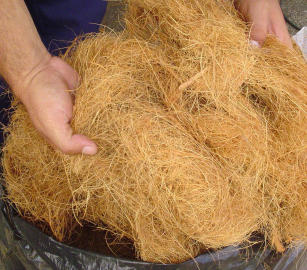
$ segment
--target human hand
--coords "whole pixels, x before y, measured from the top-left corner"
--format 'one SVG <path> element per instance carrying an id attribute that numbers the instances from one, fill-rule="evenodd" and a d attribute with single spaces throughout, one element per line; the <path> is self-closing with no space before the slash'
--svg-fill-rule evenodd
<path id="1" fill-rule="evenodd" d="M 255 40 L 261 45 L 263 44 L 265 39 L 267 35 L 271 34 L 276 36 L 280 41 L 286 45 L 291 48 L 292 44 L 283 15 L 279 2 L 279 0 L 235 0 L 235 5 L 238 10 L 242 15 L 245 21 L 252 23 L 251 34 L 251 40 Z"/>
<path id="2" fill-rule="evenodd" d="M 81 153 L 89 155 L 94 155 L 97 151 L 97 146 L 85 136 L 78 134 L 74 134 L 70 126 L 70 122 L 72 118 L 73 104 L 71 93 L 67 90 L 74 90 L 78 85 L 78 75 L 71 66 L 59 58 L 50 56 L 45 60 L 33 69 L 22 79 L 22 83 L 16 85 L 14 92 L 20 99 L 25 106 L 34 125 L 37 129 L 47 140 L 51 144 L 66 154 L 74 154 Z"/>

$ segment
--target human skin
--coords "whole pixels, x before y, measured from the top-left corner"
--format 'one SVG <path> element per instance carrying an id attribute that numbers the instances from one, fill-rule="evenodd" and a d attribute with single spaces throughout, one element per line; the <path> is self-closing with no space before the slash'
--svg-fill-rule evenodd
<path id="1" fill-rule="evenodd" d="M 41 40 L 25 4 L 23 0 L 0 0 L 0 73 L 9 85 L 13 92 L 25 106 L 35 127 L 47 140 L 53 146 L 66 154 L 76 154 L 81 153 L 93 156 L 98 151 L 95 143 L 81 134 L 74 134 L 69 124 L 72 118 L 73 104 L 71 93 L 78 85 L 78 74 L 64 61 L 49 54 Z M 246 21 L 252 23 L 250 38 L 262 44 L 268 34 L 276 35 L 282 42 L 291 47 L 291 41 L 278 0 L 235 0 L 235 5 Z"/>
<path id="2" fill-rule="evenodd" d="M 291 38 L 287 29 L 286 23 L 280 6 L 279 0 L 235 0 L 235 5 L 238 10 L 241 13 L 244 20 L 252 24 L 250 35 L 250 39 L 256 41 L 261 45 L 262 45 L 267 35 L 274 35 L 283 43 L 292 48 Z"/>
<path id="3" fill-rule="evenodd" d="M 67 154 L 73 154 L 82 153 L 92 155 L 97 152 L 97 145 L 86 137 L 80 134 L 74 134 L 69 124 L 72 118 L 73 102 L 71 95 L 71 90 L 75 89 L 78 85 L 78 74 L 74 71 L 72 67 L 59 58 L 50 55 L 41 40 L 25 4 L 23 0 L 0 0 L 0 73 L 9 85 L 12 90 L 25 106 L 34 125 L 41 134 L 56 148 Z"/>

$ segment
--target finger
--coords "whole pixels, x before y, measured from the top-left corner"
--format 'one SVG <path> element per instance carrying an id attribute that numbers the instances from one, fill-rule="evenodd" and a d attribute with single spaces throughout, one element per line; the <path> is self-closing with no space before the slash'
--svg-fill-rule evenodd
<path id="1" fill-rule="evenodd" d="M 96 144 L 86 137 L 86 136 L 78 134 L 73 134 L 70 126 L 68 125 L 67 125 L 63 127 L 59 127 L 57 131 L 52 133 L 48 136 L 53 144 L 61 151 L 65 154 L 76 154 L 95 155 L 97 152 L 97 148 Z"/>
<path id="2" fill-rule="evenodd" d="M 278 39 L 284 44 L 290 48 L 293 48 L 293 45 L 292 40 L 289 34 L 285 33 L 281 33 L 283 34 L 275 34 Z"/>
<path id="3" fill-rule="evenodd" d="M 279 12 L 275 13 L 272 15 L 270 24 L 271 26 L 269 32 L 274 35 L 283 43 L 290 48 L 293 48 L 292 40 L 291 39 L 285 20 L 280 6 L 278 4 L 278 8 L 277 8 Z"/>
<path id="4" fill-rule="evenodd" d="M 62 142 L 58 145 L 58 147 L 63 153 L 68 154 L 76 154 L 95 155 L 97 152 L 97 148 L 96 144 L 87 138 L 86 136 L 78 134 L 75 134 L 70 137 L 68 137 Z"/>
<path id="5" fill-rule="evenodd" d="M 261 46 L 263 45 L 266 38 L 267 34 L 265 27 L 266 26 L 258 25 L 253 25 L 251 29 L 250 35 L 250 39 L 256 41 Z"/>
<path id="6" fill-rule="evenodd" d="M 63 113 L 59 115 L 54 114 L 52 118 L 42 124 L 43 128 L 40 128 L 41 133 L 47 138 L 49 142 L 62 152 L 66 154 L 79 154 L 81 153 L 87 155 L 95 155 L 97 152 L 97 147 L 95 143 L 85 136 L 78 134 L 74 134 L 71 127 L 69 123 L 69 118 Z"/>
<path id="7" fill-rule="evenodd" d="M 281 42 L 290 48 L 293 48 L 292 40 L 289 33 L 287 28 L 286 25 L 283 25 L 279 27 L 275 27 L 275 28 L 272 32 Z"/>

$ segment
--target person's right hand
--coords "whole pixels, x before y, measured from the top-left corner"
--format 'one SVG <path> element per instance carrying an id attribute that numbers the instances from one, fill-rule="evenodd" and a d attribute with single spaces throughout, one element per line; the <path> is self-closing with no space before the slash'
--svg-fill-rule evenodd
<path id="1" fill-rule="evenodd" d="M 74 134 L 70 126 L 70 122 L 72 117 L 73 105 L 72 97 L 69 90 L 75 89 L 78 85 L 78 75 L 71 66 L 58 57 L 49 56 L 41 63 L 29 72 L 15 87 L 14 92 L 20 99 L 25 106 L 34 125 L 41 134 L 54 146 L 66 154 L 74 154 L 81 153 L 89 155 L 94 155 L 97 151 L 97 146 L 85 136 L 78 134 Z"/>

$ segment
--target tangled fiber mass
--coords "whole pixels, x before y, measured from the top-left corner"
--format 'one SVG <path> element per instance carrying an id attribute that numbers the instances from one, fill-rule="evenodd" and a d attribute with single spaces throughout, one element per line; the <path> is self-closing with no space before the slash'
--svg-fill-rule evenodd
<path id="1" fill-rule="evenodd" d="M 299 241 L 307 242 L 307 65 L 299 52 L 285 47 L 273 38 L 268 37 L 262 49 L 253 47 L 248 42 L 248 29 L 229 2 L 213 0 L 127 0 L 126 30 L 120 34 L 99 33 L 76 42 L 63 57 L 80 74 L 81 84 L 75 93 L 74 115 L 72 125 L 75 132 L 86 135 L 97 143 L 99 151 L 94 157 L 65 155 L 49 146 L 34 128 L 23 105 L 15 101 L 15 112 L 8 130 L 9 135 L 4 150 L 3 165 L 9 200 L 14 203 L 22 216 L 33 222 L 46 222 L 57 240 L 69 239 L 76 225 L 90 222 L 102 230 L 109 230 L 117 236 L 118 242 L 123 236 L 133 240 L 138 257 L 144 261 L 168 263 L 177 263 L 194 257 L 208 249 L 217 249 L 230 245 L 249 244 L 252 232 L 261 232 L 269 244 L 278 251 L 284 251 L 285 245 Z"/>

